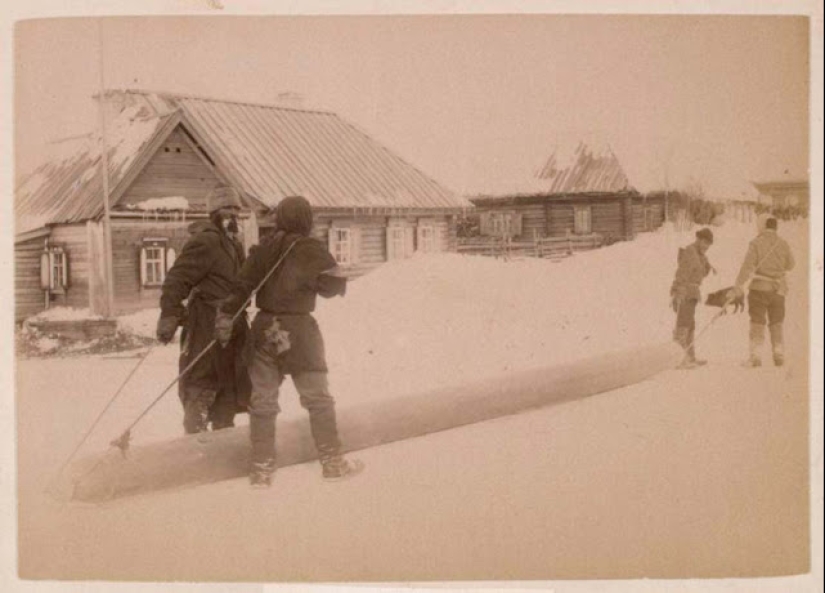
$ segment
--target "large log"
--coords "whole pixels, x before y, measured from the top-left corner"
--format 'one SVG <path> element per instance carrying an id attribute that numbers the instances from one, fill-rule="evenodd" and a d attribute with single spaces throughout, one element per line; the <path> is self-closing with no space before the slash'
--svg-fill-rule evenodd
<path id="1" fill-rule="evenodd" d="M 453 388 L 339 408 L 338 417 L 339 428 L 345 451 L 353 451 L 525 411 L 543 406 L 593 395 L 636 383 L 678 364 L 683 354 L 676 344 L 670 343 L 621 352 L 607 354 L 579 362 L 520 372 L 481 382 Z M 64 500 L 99 502 L 131 495 L 240 477 L 247 472 L 249 450 L 248 427 L 238 427 L 220 431 L 178 438 L 171 441 L 131 448 L 125 457 L 116 449 L 101 455 L 82 459 L 70 466 L 52 490 L 52 494 Z M 316 454 L 306 418 L 298 420 L 278 422 L 278 459 L 280 467 L 314 460 Z"/>

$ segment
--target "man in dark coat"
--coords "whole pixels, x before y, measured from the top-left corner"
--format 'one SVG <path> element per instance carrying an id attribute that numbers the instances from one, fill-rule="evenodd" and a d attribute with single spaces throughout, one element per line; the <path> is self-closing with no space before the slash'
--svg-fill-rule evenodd
<path id="1" fill-rule="evenodd" d="M 263 281 L 256 297 L 258 312 L 251 326 L 252 356 L 250 363 L 252 390 L 249 406 L 252 455 L 249 481 L 256 487 L 268 487 L 276 467 L 275 448 L 275 419 L 280 410 L 278 403 L 279 387 L 286 375 L 291 375 L 303 406 L 309 413 L 310 429 L 318 452 L 324 478 L 335 480 L 357 473 L 363 466 L 357 461 L 351 462 L 342 457 L 336 421 L 335 402 L 329 392 L 323 339 L 317 323 L 311 314 L 315 308 L 317 295 L 328 298 L 345 293 L 347 279 L 340 274 L 336 262 L 324 244 L 309 236 L 312 226 L 312 209 L 304 197 L 295 196 L 283 199 L 276 209 L 276 231 L 251 250 L 232 295 L 221 307 L 216 326 L 219 341 L 228 341 L 236 329 L 229 322 L 232 314 Z M 266 274 L 275 269 L 268 279 Z"/>
<path id="2" fill-rule="evenodd" d="M 685 349 L 686 355 L 680 368 L 694 368 L 707 362 L 696 358 L 694 345 L 695 329 L 695 311 L 700 298 L 700 284 L 713 268 L 706 257 L 706 253 L 713 242 L 713 235 L 711 230 L 706 227 L 696 232 L 696 241 L 690 245 L 679 249 L 677 270 L 671 288 L 671 305 L 677 316 L 674 334 L 674 340 Z"/>
<path id="3" fill-rule="evenodd" d="M 238 231 L 237 217 L 240 201 L 237 191 L 228 187 L 218 187 L 207 196 L 209 222 L 192 229 L 192 234 L 164 280 L 160 302 L 161 312 L 157 328 L 157 339 L 165 344 L 171 341 L 179 324 L 183 324 L 179 365 L 180 373 L 196 358 L 213 339 L 216 311 L 220 301 L 226 298 L 245 259 L 242 245 L 233 237 Z M 213 346 L 180 381 L 179 393 L 184 409 L 184 427 L 186 434 L 207 431 L 210 422 L 213 430 L 234 426 L 234 414 L 244 410 L 249 397 L 250 385 L 244 358 L 244 350 L 248 329 L 245 314 L 238 317 L 233 339 L 224 346 Z"/>

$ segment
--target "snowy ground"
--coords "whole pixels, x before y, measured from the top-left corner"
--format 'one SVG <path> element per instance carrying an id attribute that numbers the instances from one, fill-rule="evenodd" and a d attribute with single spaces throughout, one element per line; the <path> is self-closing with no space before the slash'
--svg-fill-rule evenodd
<path id="1" fill-rule="evenodd" d="M 698 342 L 698 350 L 711 364 L 696 371 L 668 371 L 640 384 L 586 399 L 359 452 L 368 469 L 358 480 L 324 485 L 314 463 L 280 469 L 271 491 L 252 491 L 243 479 L 129 499 L 94 507 L 60 505 L 41 493 L 120 383 L 141 359 L 105 356 L 20 360 L 17 366 L 19 569 L 22 578 L 53 579 L 265 581 L 371 581 L 668 578 L 785 575 L 808 571 L 807 229 L 801 221 L 780 227 L 799 259 L 792 276 L 786 325 L 789 366 L 742 369 L 747 339 L 747 315 L 721 317 Z M 352 283 L 346 297 L 321 303 L 317 316 L 325 334 L 333 389 L 340 407 L 565 361 L 670 338 L 673 320 L 668 295 L 678 249 L 693 237 L 664 230 L 610 248 L 579 254 L 560 263 L 532 260 L 506 262 L 451 254 L 417 258 L 388 265 Z M 176 376 L 177 346 L 155 347 L 80 453 L 102 450 Z M 707 291 L 731 284 L 754 228 L 732 224 L 718 229 L 709 257 L 720 273 L 704 282 Z M 180 435 L 181 410 L 174 389 L 134 430 L 134 444 Z M 290 385 L 281 396 L 285 416 L 304 414 Z M 130 318 L 134 331 L 151 332 L 156 311 Z M 717 310 L 701 308 L 698 323 L 700 329 Z"/>

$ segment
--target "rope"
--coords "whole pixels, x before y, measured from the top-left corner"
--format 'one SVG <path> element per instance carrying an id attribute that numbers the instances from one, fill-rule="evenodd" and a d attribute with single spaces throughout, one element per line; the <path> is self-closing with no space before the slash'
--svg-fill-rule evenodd
<path id="1" fill-rule="evenodd" d="M 691 349 L 696 342 L 715 321 L 727 313 L 727 308 L 735 299 L 728 297 L 719 312 L 714 315 L 702 328 L 697 334 L 696 332 L 692 341 L 685 347 L 685 352 Z M 759 268 L 759 266 L 765 262 L 779 244 L 779 240 L 777 240 L 768 251 L 757 263 L 754 267 L 754 271 L 750 275 L 747 281 L 751 279 Z"/>

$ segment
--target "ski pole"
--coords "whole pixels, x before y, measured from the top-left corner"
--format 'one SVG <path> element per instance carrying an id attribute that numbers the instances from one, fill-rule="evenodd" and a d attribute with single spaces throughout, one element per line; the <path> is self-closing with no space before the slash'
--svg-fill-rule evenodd
<path id="1" fill-rule="evenodd" d="M 72 452 L 61 466 L 58 472 L 58 476 L 62 475 L 66 468 L 91 434 L 94 429 L 105 414 L 113 404 L 120 394 L 125 386 L 147 358 L 157 344 L 152 344 L 148 349 L 144 355 L 132 369 L 120 385 L 118 389 L 103 408 Z"/>
<path id="2" fill-rule="evenodd" d="M 188 373 L 195 365 L 216 344 L 217 339 L 213 338 L 204 348 L 150 404 L 124 431 L 119 437 L 110 442 L 111 445 L 119 448 L 125 454 L 129 446 L 131 431 L 138 423 L 163 397 L 172 387 L 180 381 L 182 377 Z M 270 269 L 264 277 L 249 295 L 244 302 L 232 317 L 231 321 L 232 325 L 244 311 L 256 293 L 264 285 L 290 252 L 300 239 L 295 239 L 286 250 Z"/>

